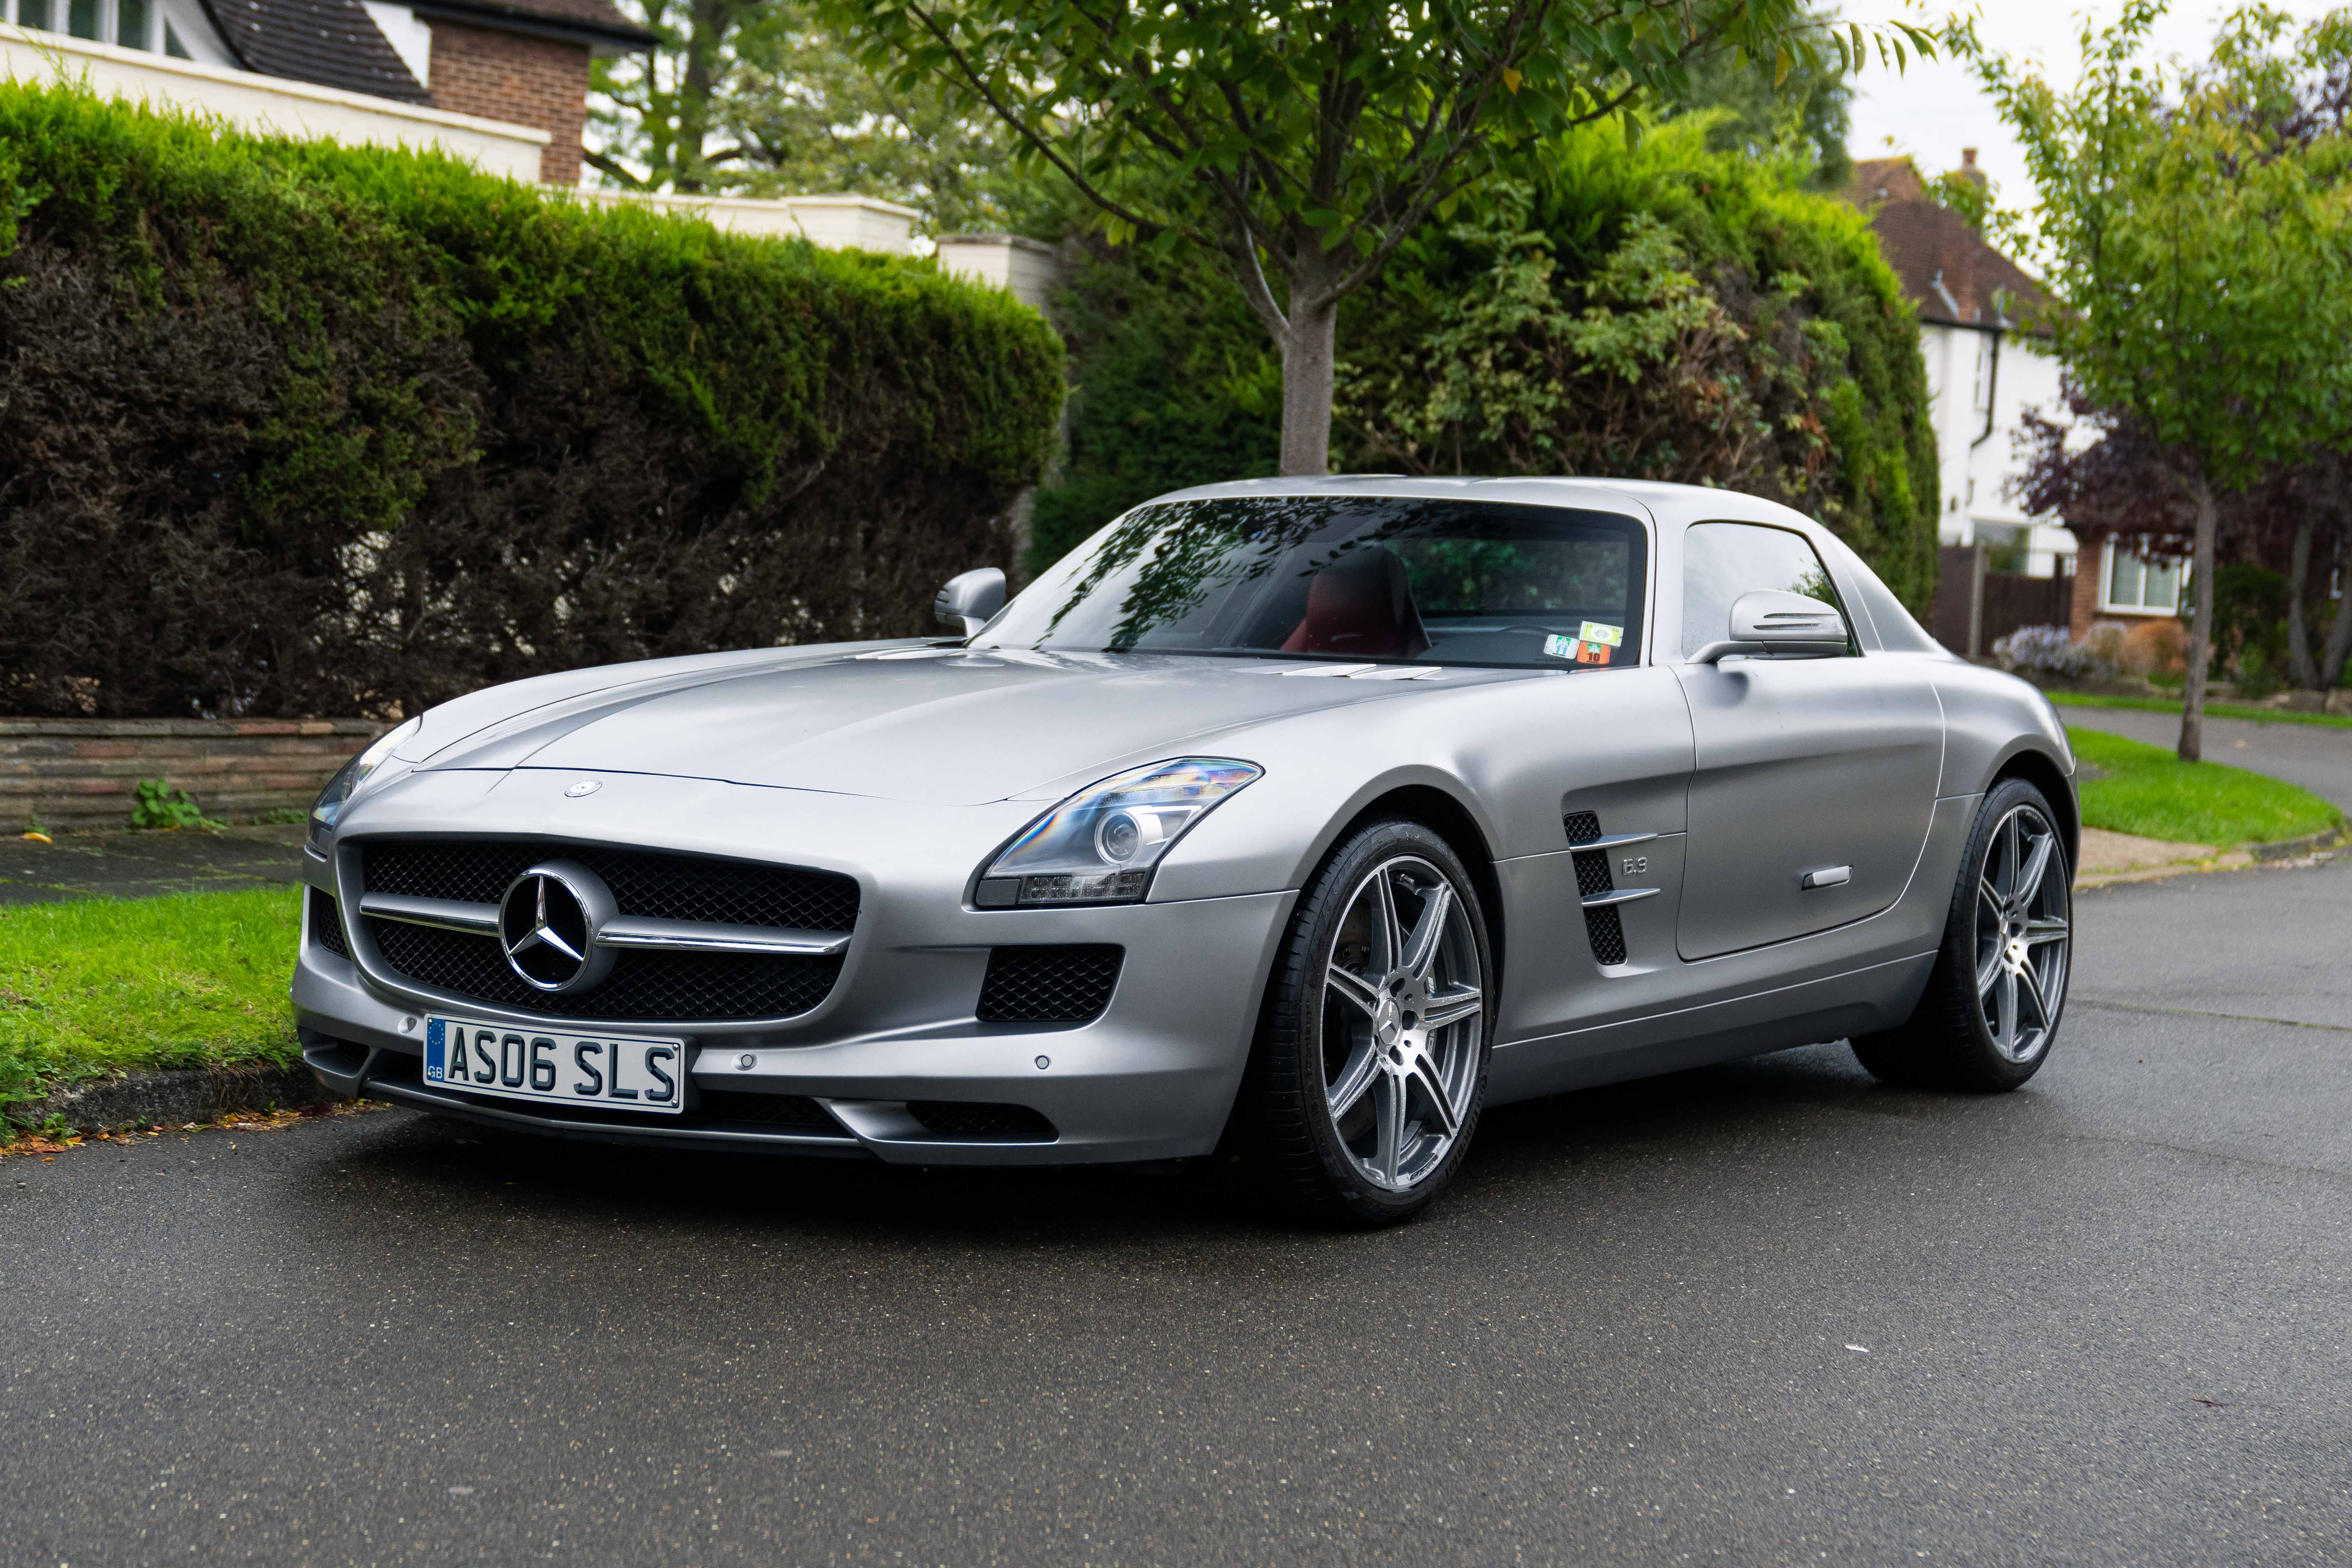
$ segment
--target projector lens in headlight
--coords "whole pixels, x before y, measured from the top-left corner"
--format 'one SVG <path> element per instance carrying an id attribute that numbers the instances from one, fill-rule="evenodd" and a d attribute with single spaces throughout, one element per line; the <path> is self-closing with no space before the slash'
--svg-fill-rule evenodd
<path id="1" fill-rule="evenodd" d="M 1229 759 L 1194 758 L 1153 763 L 1101 781 L 1068 799 L 1031 826 L 982 871 L 975 902 L 988 908 L 1139 901 L 1146 895 L 1153 868 L 1179 837 L 1220 802 L 1262 774 L 1256 764 Z"/>

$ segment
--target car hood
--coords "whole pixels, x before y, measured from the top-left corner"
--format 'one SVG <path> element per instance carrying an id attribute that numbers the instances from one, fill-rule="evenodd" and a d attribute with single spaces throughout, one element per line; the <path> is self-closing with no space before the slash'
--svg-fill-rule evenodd
<path id="1" fill-rule="evenodd" d="M 1155 751 L 1213 749 L 1217 733 L 1288 715 L 1398 696 L 1427 682 L 1282 676 L 1299 661 L 907 649 L 747 668 L 738 665 L 582 694 L 482 731 L 433 755 L 429 768 L 524 767 L 677 775 L 760 785 L 958 805 L 1010 798 Z"/>

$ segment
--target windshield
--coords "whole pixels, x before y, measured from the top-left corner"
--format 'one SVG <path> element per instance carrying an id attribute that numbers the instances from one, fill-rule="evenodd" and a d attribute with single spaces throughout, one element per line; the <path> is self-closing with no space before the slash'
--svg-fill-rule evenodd
<path id="1" fill-rule="evenodd" d="M 1217 499 L 1148 505 L 1127 514 L 1029 587 L 974 641 L 978 647 L 1076 651 L 1149 651 L 1561 668 L 1609 668 L 1638 662 L 1645 535 L 1632 518 L 1549 507 L 1409 498 L 1306 496 Z"/>

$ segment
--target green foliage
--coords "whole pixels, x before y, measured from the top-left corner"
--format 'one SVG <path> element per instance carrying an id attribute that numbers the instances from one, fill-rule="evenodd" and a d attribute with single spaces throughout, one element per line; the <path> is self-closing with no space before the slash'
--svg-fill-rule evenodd
<path id="1" fill-rule="evenodd" d="M 1627 0 L 1570 6 L 1541 0 L 1299 0 L 1253 6 L 1038 7 L 1028 0 L 827 0 L 896 86 L 947 81 L 968 102 L 997 113 L 1031 155 L 1061 172 L 1100 210 L 1108 239 L 1217 258 L 1285 358 L 1283 465 L 1288 472 L 1319 473 L 1328 466 L 1334 313 L 1431 215 L 1453 202 L 1492 156 L 1692 89 L 1694 69 L 1718 55 L 1784 82 L 1798 62 L 1859 64 L 1866 34 L 1814 17 L 1801 0 L 1693 0 L 1676 7 Z M 1899 21 L 1876 37 L 1882 54 L 1929 45 L 1921 30 Z"/>
<path id="2" fill-rule="evenodd" d="M 1862 217 L 1842 205 L 1790 189 L 1801 171 L 1707 151 L 1703 122 L 1659 129 L 1634 148 L 1597 127 L 1554 141 L 1519 182 L 1482 186 L 1457 222 L 1420 234 L 1345 316 L 1337 437 L 1343 466 L 1359 469 L 1641 477 L 1727 485 L 1789 502 L 1838 530 L 1915 610 L 1935 585 L 1935 450 L 1915 321 Z M 1081 270 L 1071 294 L 1076 375 L 1067 470 L 1038 500 L 1035 563 L 1041 566 L 1133 502 L 1176 487 L 1268 472 L 1275 451 L 1276 366 L 1239 303 L 1201 270 L 1116 252 Z"/>
<path id="3" fill-rule="evenodd" d="M 1853 165 L 1847 149 L 1853 88 L 1846 60 L 1835 54 L 1792 58 L 1790 68 L 1778 81 L 1731 53 L 1715 53 L 1692 64 L 1685 86 L 1658 98 L 1655 110 L 1661 120 L 1694 115 L 1705 117 L 1708 150 L 1770 160 L 1794 153 L 1808 165 L 1803 181 L 1811 189 L 1833 190 L 1845 183 Z M 1816 7 L 1810 12 L 1810 22 L 1821 29 L 1838 26 L 1832 7 Z"/>
<path id="4" fill-rule="evenodd" d="M 2213 587 L 2213 646 L 2220 656 L 2235 665 L 2240 695 L 2255 700 L 2280 689 L 2286 663 L 2286 616 L 2290 588 L 2284 574 L 2253 563 L 2235 563 L 2217 567 Z"/>
<path id="5" fill-rule="evenodd" d="M 1998 208 L 1998 193 L 1992 184 L 1979 174 L 1965 170 L 1948 170 L 1922 182 L 1922 189 L 1927 199 L 1962 217 L 1973 228 L 1982 232 L 1995 224 Z"/>
<path id="6" fill-rule="evenodd" d="M 138 780 L 130 825 L 138 829 L 218 829 L 226 825 L 205 816 L 186 790 L 172 785 L 161 777 Z"/>
<path id="7" fill-rule="evenodd" d="M 2317 833 L 2341 825 L 2343 815 L 2326 801 L 2294 785 L 2234 767 L 2205 762 L 2183 762 L 2163 749 L 2100 731 L 2068 729 L 2069 742 L 2079 761 L 2096 766 L 2103 775 L 2080 785 L 2084 826 L 2159 839 L 2226 847 L 2251 842 L 2273 842 Z"/>
<path id="8" fill-rule="evenodd" d="M 0 707 L 58 713 L 385 712 L 540 670 L 721 647 L 920 629 L 935 581 L 982 561 L 1012 564 L 1000 517 L 1049 454 L 1064 384 L 1062 345 L 1033 310 L 919 262 L 735 236 L 637 209 L 594 209 L 427 155 L 243 137 L 68 91 L 0 84 L 1 204 L 20 209 L 15 248 L 0 258 L 0 463 L 12 514 L 0 537 Z"/>
<path id="9" fill-rule="evenodd" d="M 0 909 L 0 1101 L 31 1097 L 47 1084 L 130 1068 L 289 1064 L 299 1055 L 285 994 L 299 938 L 300 890 L 275 889 L 129 900 L 89 900 Z"/>
<path id="10" fill-rule="evenodd" d="M 2118 23 L 2101 34 L 2084 30 L 2083 79 L 2067 94 L 1998 57 L 1980 57 L 1978 68 L 2021 142 L 2038 190 L 2032 253 L 2067 308 L 2050 320 L 2057 352 L 2086 397 L 2144 421 L 2156 443 L 2179 452 L 2185 474 L 2220 489 L 2241 489 L 2278 462 L 2352 438 L 2352 362 L 2339 348 L 2352 330 L 2352 293 L 2340 286 L 2352 254 L 2352 194 L 2343 184 L 2352 145 L 2339 132 L 2283 140 L 2281 123 L 2300 115 L 2294 87 L 2301 78 L 2352 63 L 2343 23 L 2323 23 L 2282 48 L 2286 16 L 2256 8 L 2236 14 L 2225 27 L 2210 67 L 2186 74 L 2144 61 L 2140 51 L 2161 6 L 2153 0 L 2129 0 Z"/>

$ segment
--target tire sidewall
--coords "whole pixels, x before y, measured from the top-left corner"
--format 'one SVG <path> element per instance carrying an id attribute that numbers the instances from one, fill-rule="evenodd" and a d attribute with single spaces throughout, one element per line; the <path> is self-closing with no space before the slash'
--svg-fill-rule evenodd
<path id="1" fill-rule="evenodd" d="M 1381 1223 L 1402 1219 L 1428 1205 L 1449 1184 L 1465 1156 L 1483 1110 L 1492 1055 L 1496 984 L 1486 919 L 1478 891 L 1463 863 L 1442 837 L 1416 821 L 1386 819 L 1357 829 L 1336 847 L 1309 883 L 1285 943 L 1283 973 L 1294 976 L 1273 994 L 1262 1042 L 1276 1057 L 1269 1065 L 1276 1081 L 1294 1090 L 1302 1128 L 1337 1202 L 1359 1221 Z M 1412 856 L 1436 868 L 1464 904 L 1475 947 L 1484 1004 L 1477 1061 L 1459 1133 L 1442 1163 L 1406 1193 L 1391 1192 L 1363 1180 L 1344 1150 L 1326 1100 L 1322 1064 L 1323 989 L 1320 979 L 1331 960 L 1353 890 L 1372 868 L 1401 856 Z"/>

